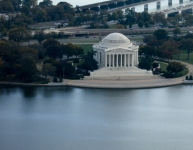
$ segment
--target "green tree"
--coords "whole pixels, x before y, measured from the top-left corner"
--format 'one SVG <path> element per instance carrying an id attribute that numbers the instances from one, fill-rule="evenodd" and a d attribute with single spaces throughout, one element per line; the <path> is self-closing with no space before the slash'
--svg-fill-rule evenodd
<path id="1" fill-rule="evenodd" d="M 159 30 L 154 31 L 153 35 L 157 37 L 158 40 L 165 40 L 166 39 L 168 34 L 166 30 L 161 29 L 157 29 Z"/>
<path id="2" fill-rule="evenodd" d="M 53 64 L 54 67 L 55 65 L 56 69 L 56 73 L 55 71 L 56 75 L 56 76 L 61 77 L 63 77 L 63 72 L 65 76 L 66 77 L 73 76 L 75 72 L 75 67 L 71 65 L 73 64 L 71 63 L 69 63 L 65 61 L 55 61 Z"/>
<path id="3" fill-rule="evenodd" d="M 139 62 L 138 67 L 142 69 L 150 70 L 152 65 L 151 64 L 151 63 L 148 59 L 144 58 Z"/>
<path id="4" fill-rule="evenodd" d="M 27 30 L 23 30 L 23 35 L 22 39 L 25 41 L 27 41 L 30 46 L 31 33 L 31 31 Z"/>
<path id="5" fill-rule="evenodd" d="M 0 0 L 1 10 L 5 11 L 9 11 L 10 12 L 14 11 L 14 8 L 12 4 L 9 0 L 2 0 L 1 2 Z"/>
<path id="6" fill-rule="evenodd" d="M 17 28 L 12 28 L 14 29 L 9 30 L 8 36 L 10 41 L 11 40 L 18 42 L 22 42 L 21 41 L 23 37 L 23 33 L 21 29 Z"/>
<path id="7" fill-rule="evenodd" d="M 52 38 L 45 40 L 42 44 L 44 48 L 46 48 L 50 46 L 55 44 L 60 45 L 60 43 L 56 40 Z"/>
<path id="8" fill-rule="evenodd" d="M 38 59 L 43 59 L 45 56 L 46 50 L 41 46 L 43 45 L 37 44 L 33 44 L 29 45 L 29 47 L 34 49 L 38 51 Z"/>
<path id="9" fill-rule="evenodd" d="M 185 35 L 185 38 L 188 39 L 188 38 L 193 39 L 193 33 L 189 33 Z"/>
<path id="10" fill-rule="evenodd" d="M 190 54 L 193 50 L 193 39 L 188 39 L 190 38 L 186 39 L 183 39 L 181 42 L 181 46 L 180 47 L 185 50 L 186 50 L 188 55 L 188 59 L 189 61 L 189 56 Z"/>
<path id="11" fill-rule="evenodd" d="M 77 47 L 71 43 L 69 43 L 65 45 L 62 45 L 62 52 L 65 56 L 66 54 L 68 59 L 70 56 L 76 55 Z M 78 54 L 77 53 L 77 55 L 78 55 Z"/>
<path id="12" fill-rule="evenodd" d="M 167 22 L 163 13 L 156 13 L 153 15 L 153 19 L 155 23 L 159 24 L 160 23 L 165 24 L 165 22 Z"/>
<path id="13" fill-rule="evenodd" d="M 35 37 L 37 38 L 39 44 L 41 44 L 42 41 L 46 39 L 46 36 L 44 32 L 43 31 L 39 31 L 41 32 L 36 33 Z"/>
<path id="14" fill-rule="evenodd" d="M 161 58 L 168 59 L 168 61 L 171 59 L 173 59 L 173 53 L 168 51 L 161 51 Z"/>
<path id="15" fill-rule="evenodd" d="M 19 63 L 17 70 L 17 74 L 20 80 L 26 82 L 33 82 L 33 78 L 35 77 L 36 73 L 37 73 L 35 60 L 31 57 L 30 56 L 26 56 L 22 58 Z"/>
<path id="16" fill-rule="evenodd" d="M 155 54 L 155 48 L 156 47 L 147 45 L 145 46 L 141 48 L 140 48 L 143 54 L 144 53 L 146 55 L 147 55 L 151 56 Z"/>
<path id="17" fill-rule="evenodd" d="M 46 48 L 46 54 L 51 58 L 55 58 L 53 59 L 60 58 L 61 59 L 63 57 L 61 45 L 55 44 L 51 45 Z"/>
<path id="18" fill-rule="evenodd" d="M 181 34 L 181 29 L 177 27 L 173 30 L 173 34 L 177 34 L 175 35 L 180 34 Z"/>
<path id="19" fill-rule="evenodd" d="M 84 50 L 80 47 L 79 46 L 75 46 L 75 54 L 74 54 L 76 57 L 77 59 L 77 56 L 82 56 L 84 54 Z"/>
<path id="20" fill-rule="evenodd" d="M 141 28 L 143 27 L 143 22 L 141 21 L 138 22 L 138 27 Z"/>
<path id="21" fill-rule="evenodd" d="M 153 68 L 157 68 L 159 65 L 160 64 L 156 62 L 155 61 L 152 65 Z"/>
<path id="22" fill-rule="evenodd" d="M 14 8 L 15 12 L 16 11 L 20 10 L 20 6 L 22 2 L 22 0 L 9 0 L 12 4 Z"/>
<path id="23" fill-rule="evenodd" d="M 143 40 L 143 42 L 149 45 L 152 45 L 150 44 L 158 39 L 154 36 L 152 35 L 146 35 Z"/>
<path id="24" fill-rule="evenodd" d="M 88 52 L 87 54 L 83 56 L 83 58 L 84 62 L 80 65 L 78 67 L 82 69 L 85 69 L 88 74 L 88 70 L 93 70 L 91 71 L 98 69 L 97 61 L 94 59 L 93 58 L 94 52 Z"/>
<path id="25" fill-rule="evenodd" d="M 167 69 L 168 72 L 173 73 L 177 73 L 182 71 L 183 69 L 184 71 L 185 66 L 179 62 L 170 62 L 166 69 Z"/>
<path id="26" fill-rule="evenodd" d="M 177 42 L 173 40 L 169 40 L 166 42 L 163 43 L 165 44 L 161 44 L 163 45 L 159 47 L 159 50 L 162 51 L 162 56 L 167 56 L 162 58 L 172 59 L 174 54 L 176 54 L 178 56 L 178 60 L 181 53 L 180 49 L 179 51 L 179 46 L 180 46 L 179 42 Z"/>
<path id="27" fill-rule="evenodd" d="M 144 20 L 144 22 L 149 22 L 151 18 L 151 15 L 147 12 L 146 11 L 142 12 L 142 13 Z"/>
<path id="28" fill-rule="evenodd" d="M 47 75 L 55 75 L 56 67 L 54 67 L 51 63 L 48 63 L 44 64 L 41 71 L 42 73 L 45 77 L 46 79 Z"/>
<path id="29" fill-rule="evenodd" d="M 192 26 L 193 24 L 193 16 L 192 15 L 188 15 L 184 18 L 186 21 L 185 25 L 186 24 L 188 26 Z"/>
<path id="30" fill-rule="evenodd" d="M 38 6 L 43 7 L 48 7 L 53 5 L 53 2 L 50 0 L 44 0 L 38 4 L 40 5 Z"/>
<path id="31" fill-rule="evenodd" d="M 47 19 L 46 15 L 47 15 L 46 11 L 43 9 L 39 10 L 37 10 L 35 15 L 34 16 L 34 20 L 38 22 L 45 22 Z"/>
<path id="32" fill-rule="evenodd" d="M 35 6 L 37 4 L 37 0 L 23 0 L 22 5 L 28 7 Z"/>
<path id="33" fill-rule="evenodd" d="M 149 26 L 149 22 L 147 20 L 144 25 L 145 25 L 146 28 L 150 27 Z"/>

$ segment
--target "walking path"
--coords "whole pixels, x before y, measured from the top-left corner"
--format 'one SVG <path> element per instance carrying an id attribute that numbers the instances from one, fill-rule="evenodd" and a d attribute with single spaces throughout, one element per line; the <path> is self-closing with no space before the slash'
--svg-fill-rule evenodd
<path id="1" fill-rule="evenodd" d="M 167 79 L 156 76 L 150 78 L 140 77 L 131 77 L 127 79 L 109 79 L 107 80 L 103 79 L 99 80 L 95 79 L 91 80 L 87 79 L 88 80 L 65 80 L 66 84 L 69 86 L 77 87 L 96 88 L 151 88 L 171 86 L 182 84 L 185 79 L 185 76 L 173 79 Z M 193 73 L 193 65 L 188 63 L 182 62 L 180 63 L 184 64 L 189 70 L 188 76 L 191 73 Z"/>

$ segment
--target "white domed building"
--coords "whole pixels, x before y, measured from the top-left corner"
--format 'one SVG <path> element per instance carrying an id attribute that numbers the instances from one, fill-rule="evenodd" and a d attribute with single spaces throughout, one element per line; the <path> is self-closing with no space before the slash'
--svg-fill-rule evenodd
<path id="1" fill-rule="evenodd" d="M 112 33 L 108 35 L 98 43 L 93 45 L 93 51 L 97 52 L 94 56 L 94 58 L 98 63 L 99 69 L 93 72 L 91 72 L 91 76 L 98 76 L 102 77 L 115 76 L 126 76 L 147 75 L 152 75 L 152 71 L 143 70 L 136 67 L 138 64 L 138 52 L 139 46 L 132 42 L 125 36 L 123 34 L 117 33 Z"/>

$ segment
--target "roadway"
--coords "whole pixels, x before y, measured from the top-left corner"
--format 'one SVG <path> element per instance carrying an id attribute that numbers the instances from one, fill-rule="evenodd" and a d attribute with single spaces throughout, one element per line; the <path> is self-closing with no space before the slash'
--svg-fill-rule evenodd
<path id="1" fill-rule="evenodd" d="M 173 36 L 173 33 L 170 32 L 172 32 L 174 28 L 164 28 L 158 27 L 148 28 L 133 28 L 132 30 L 128 29 L 85 29 L 85 26 L 81 27 L 74 27 L 58 29 L 50 30 L 45 30 L 46 33 L 53 32 L 64 32 L 65 35 L 69 35 L 82 34 L 85 36 L 79 37 L 75 37 L 75 36 L 68 38 L 57 39 L 59 42 L 65 44 L 71 42 L 69 43 L 78 44 L 93 44 L 99 42 L 99 33 L 101 33 L 101 39 L 107 35 L 111 33 L 116 32 L 121 33 L 125 35 L 130 39 L 134 41 L 136 40 L 137 44 L 141 44 L 143 43 L 142 40 L 144 37 L 144 35 L 152 34 L 157 28 L 159 29 L 160 28 L 165 30 L 169 32 L 169 36 Z M 182 35 L 178 35 L 178 36 L 182 36 L 190 31 L 193 31 L 193 27 L 184 27 L 182 28 L 181 29 Z M 37 40 L 30 40 L 30 44 L 38 43 Z M 22 44 L 26 46 L 29 44 L 26 42 L 25 42 Z M 95 35 L 93 34 L 90 33 L 95 33 Z"/>
<path id="2" fill-rule="evenodd" d="M 133 28 L 132 30 L 128 29 L 90 29 L 80 28 L 76 29 L 78 28 L 64 29 L 66 28 L 60 29 L 60 32 L 64 32 L 66 34 L 86 34 L 88 35 L 92 33 L 93 34 L 97 34 L 102 33 L 100 34 L 104 36 L 114 32 L 118 32 L 123 34 L 126 35 L 143 34 L 152 34 L 156 29 L 160 28 L 165 30 L 169 32 L 173 32 L 174 28 L 165 28 L 157 27 L 154 27 L 150 28 Z M 181 27 L 181 32 L 183 32 L 187 33 L 193 29 L 192 27 L 183 27 L 182 29 Z"/>

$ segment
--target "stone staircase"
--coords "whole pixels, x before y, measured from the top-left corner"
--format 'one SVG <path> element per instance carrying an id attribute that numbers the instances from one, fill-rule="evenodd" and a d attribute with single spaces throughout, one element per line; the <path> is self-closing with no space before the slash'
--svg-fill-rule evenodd
<path id="1" fill-rule="evenodd" d="M 108 77 L 119 77 L 123 78 L 121 77 L 134 76 L 148 76 L 152 77 L 153 76 L 152 71 L 143 70 L 138 68 L 134 66 L 132 67 L 127 67 L 111 68 L 102 68 L 90 73 L 90 78 L 106 77 L 110 78 Z"/>

